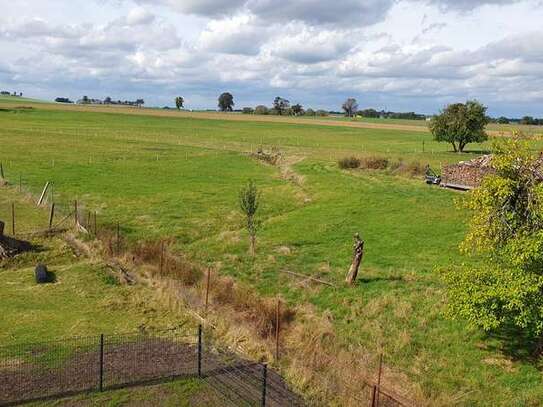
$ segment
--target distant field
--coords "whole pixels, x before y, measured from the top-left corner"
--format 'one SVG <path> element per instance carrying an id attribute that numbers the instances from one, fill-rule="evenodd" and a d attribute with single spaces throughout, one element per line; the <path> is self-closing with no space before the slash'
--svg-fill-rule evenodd
<path id="1" fill-rule="evenodd" d="M 52 103 L 43 102 L 41 109 L 54 110 L 63 110 L 108 113 L 118 113 L 164 117 L 191 118 L 236 121 L 245 121 L 298 124 L 309 124 L 327 126 L 393 130 L 423 132 L 428 132 L 428 122 L 421 120 L 387 119 L 361 118 L 348 118 L 336 115 L 321 117 L 299 117 L 268 115 L 251 115 L 239 113 L 229 113 L 202 111 L 178 111 L 174 109 L 146 108 L 139 108 L 127 106 L 105 105 L 83 105 Z M 543 136 L 543 126 L 489 124 L 487 132 L 496 136 L 511 133 L 518 130 L 529 136 Z M 8 108 L 20 106 L 22 101 L 28 101 L 32 107 L 32 103 L 42 103 L 34 100 L 5 97 L 4 99 L 0 98 L 0 107 Z"/>
<path id="2" fill-rule="evenodd" d="M 178 248 L 199 264 L 215 263 L 221 272 L 248 283 L 265 295 L 280 295 L 292 305 L 310 304 L 322 315 L 327 315 L 343 342 L 373 351 L 383 347 L 388 363 L 417 385 L 429 405 L 494 405 L 513 406 L 536 405 L 543 399 L 543 385 L 540 371 L 530 363 L 512 358 L 505 350 L 507 343 L 444 317 L 445 290 L 437 269 L 458 260 L 457 246 L 465 231 L 465 214 L 455 209 L 454 200 L 460 193 L 425 185 L 421 179 L 368 171 L 345 172 L 338 169 L 336 159 L 349 155 L 377 155 L 429 164 L 438 169 L 442 164 L 475 157 L 490 145 L 469 145 L 467 154 L 450 153 L 448 145 L 434 143 L 428 131 L 410 128 L 366 128 L 356 125 L 322 125 L 319 120 L 277 118 L 272 121 L 215 113 L 184 113 L 124 108 L 45 105 L 29 110 L 9 109 L 14 106 L 4 103 L 0 112 L 0 157 L 8 178 L 16 183 L 19 178 L 36 194 L 48 180 L 54 183 L 55 201 L 69 206 L 76 197 L 86 209 L 97 210 L 102 222 L 121 223 L 123 235 L 132 240 L 171 237 Z M 261 214 L 262 226 L 258 239 L 258 257 L 253 261 L 247 254 L 247 238 L 237 206 L 238 190 L 250 178 L 263 190 Z M 350 289 L 341 285 L 351 258 L 352 234 L 360 231 L 367 243 L 359 284 Z M 277 271 L 288 270 L 324 278 L 338 285 L 337 289 L 325 287 L 308 289 Z M 285 168 L 268 166 L 248 156 L 258 148 L 279 148 L 285 155 Z M 4 326 L 5 336 L 24 333 L 26 327 L 10 315 L 12 323 Z M 9 215 L 4 198 L 0 219 Z M 7 313 L 15 312 L 6 304 Z"/>

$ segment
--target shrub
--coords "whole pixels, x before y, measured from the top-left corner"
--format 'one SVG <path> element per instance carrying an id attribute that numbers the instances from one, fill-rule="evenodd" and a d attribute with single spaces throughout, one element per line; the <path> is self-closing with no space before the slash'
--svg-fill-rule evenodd
<path id="1" fill-rule="evenodd" d="M 364 158 L 361 163 L 361 167 L 367 169 L 371 169 L 382 170 L 387 169 L 387 168 L 389 164 L 389 160 L 388 159 L 384 157 L 374 156 L 370 156 Z"/>
<path id="2" fill-rule="evenodd" d="M 245 114 L 252 114 L 254 113 L 254 109 L 250 107 L 245 107 L 242 109 L 242 113 Z"/>
<path id="3" fill-rule="evenodd" d="M 255 114 L 264 115 L 270 114 L 269 113 L 269 108 L 263 105 L 257 105 L 254 111 Z"/>
<path id="4" fill-rule="evenodd" d="M 342 169 L 346 169 L 359 168 L 361 164 L 361 160 L 356 157 L 352 156 L 350 157 L 345 157 L 339 160 L 338 162 L 338 166 Z"/>

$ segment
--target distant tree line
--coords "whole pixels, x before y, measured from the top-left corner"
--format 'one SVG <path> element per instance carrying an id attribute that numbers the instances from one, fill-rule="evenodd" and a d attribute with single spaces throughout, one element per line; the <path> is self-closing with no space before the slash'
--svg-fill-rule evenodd
<path id="1" fill-rule="evenodd" d="M 8 91 L 0 91 L 0 95 L 5 96 L 23 97 L 23 93 L 21 92 L 14 92 L 12 93 Z"/>
<path id="2" fill-rule="evenodd" d="M 62 97 L 57 97 L 55 100 L 55 102 L 60 103 L 74 103 L 73 101 L 68 98 Z"/>
<path id="3" fill-rule="evenodd" d="M 111 97 L 107 97 L 103 100 L 90 98 L 87 96 L 83 96 L 81 99 L 77 100 L 76 104 L 88 104 L 111 105 L 124 105 L 140 107 L 145 104 L 144 99 L 138 99 L 134 101 L 125 100 L 123 101 L 119 100 L 115 101 Z M 61 98 L 56 98 L 59 99 Z"/>
<path id="4" fill-rule="evenodd" d="M 489 117 L 488 119 L 490 123 L 507 124 L 511 124 L 532 125 L 543 125 L 543 118 L 535 118 L 531 116 L 524 116 L 521 118 L 508 118 L 504 116 L 501 116 L 497 118 L 493 118 Z"/>

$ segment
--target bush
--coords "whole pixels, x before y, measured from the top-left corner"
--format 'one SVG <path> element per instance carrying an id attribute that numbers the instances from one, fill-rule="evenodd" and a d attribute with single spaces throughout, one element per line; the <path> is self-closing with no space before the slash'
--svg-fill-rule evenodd
<path id="1" fill-rule="evenodd" d="M 257 114 L 261 115 L 265 115 L 269 114 L 269 108 L 263 105 L 259 105 L 254 109 L 254 113 Z"/>
<path id="2" fill-rule="evenodd" d="M 348 169 L 359 168 L 361 164 L 361 160 L 358 158 L 353 156 L 351 157 L 345 157 L 339 160 L 338 162 L 338 166 L 343 169 Z"/>
<path id="3" fill-rule="evenodd" d="M 360 166 L 365 169 L 369 169 L 382 170 L 387 169 L 389 165 L 389 161 L 388 159 L 384 157 L 374 156 L 368 156 L 370 157 L 365 157 L 362 161 Z"/>
<path id="4" fill-rule="evenodd" d="M 316 113 L 317 117 L 318 116 L 324 117 L 329 115 L 329 113 L 327 111 L 323 110 L 317 110 Z"/>
<path id="5" fill-rule="evenodd" d="M 245 114 L 252 114 L 254 113 L 254 109 L 250 107 L 245 107 L 242 109 L 242 113 Z"/>

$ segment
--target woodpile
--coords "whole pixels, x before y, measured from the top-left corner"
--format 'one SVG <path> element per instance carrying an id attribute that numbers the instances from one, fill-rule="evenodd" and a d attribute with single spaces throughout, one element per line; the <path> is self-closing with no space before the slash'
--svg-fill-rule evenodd
<path id="1" fill-rule="evenodd" d="M 441 178 L 441 186 L 468 190 L 478 187 L 481 183 L 484 177 L 495 172 L 495 171 L 491 166 L 492 155 L 485 155 L 475 159 L 461 162 L 443 167 Z"/>

